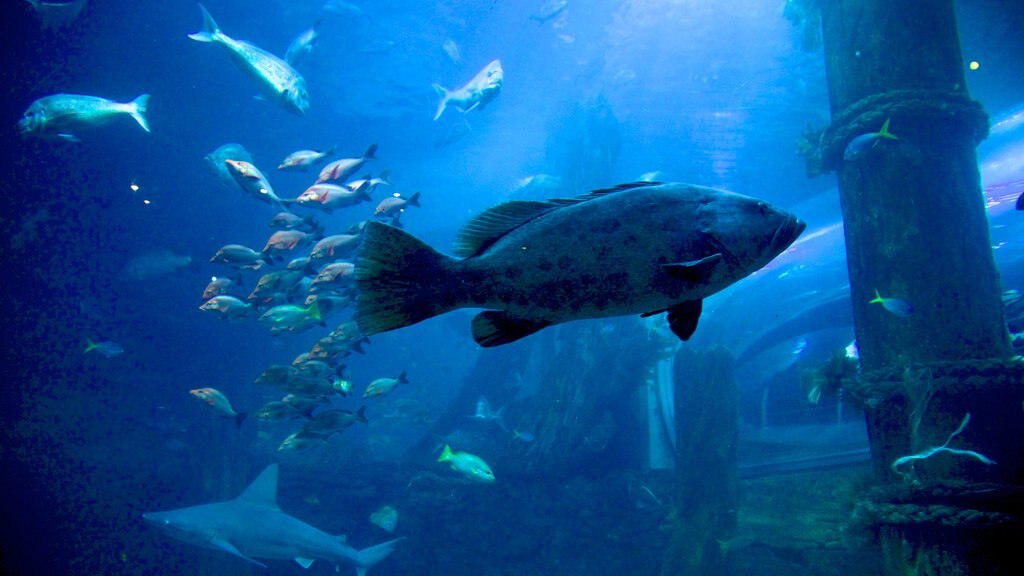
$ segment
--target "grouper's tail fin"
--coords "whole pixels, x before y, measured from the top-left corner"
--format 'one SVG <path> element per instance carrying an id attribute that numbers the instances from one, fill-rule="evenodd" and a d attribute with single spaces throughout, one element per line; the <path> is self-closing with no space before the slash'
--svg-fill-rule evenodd
<path id="1" fill-rule="evenodd" d="M 359 292 L 355 320 L 362 334 L 367 336 L 411 325 L 456 308 L 461 299 L 454 271 L 456 260 L 440 253 L 410 234 L 395 227 L 371 220 L 364 228 L 358 256 L 355 263 L 355 274 Z"/>
<path id="2" fill-rule="evenodd" d="M 377 563 L 385 558 L 393 552 L 396 544 L 405 539 L 401 537 L 367 548 L 357 551 L 355 562 L 357 576 L 366 576 L 367 571 Z"/>
<path id="3" fill-rule="evenodd" d="M 215 42 L 218 36 L 221 32 L 218 26 L 206 8 L 201 3 L 199 6 L 202 12 L 203 18 L 203 29 L 199 32 L 188 35 L 191 39 L 202 42 Z"/>

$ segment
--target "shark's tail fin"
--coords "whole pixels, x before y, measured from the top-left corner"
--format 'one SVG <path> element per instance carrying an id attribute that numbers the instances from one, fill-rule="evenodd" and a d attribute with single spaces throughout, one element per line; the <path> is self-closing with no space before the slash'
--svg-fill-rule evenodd
<path id="1" fill-rule="evenodd" d="M 204 19 L 203 28 L 200 32 L 189 35 L 189 38 L 201 42 L 216 42 L 218 36 L 222 33 L 210 14 L 204 6 L 199 4 Z"/>
<path id="2" fill-rule="evenodd" d="M 377 563 L 391 554 L 394 550 L 397 543 L 405 539 L 405 537 L 395 539 L 367 548 L 357 551 L 355 560 L 357 576 L 366 576 L 367 571 Z"/>
<path id="3" fill-rule="evenodd" d="M 448 101 L 450 97 L 449 95 L 449 91 L 439 84 L 436 83 L 432 86 L 441 98 L 434 117 L 434 121 L 439 119 L 445 110 Z"/>

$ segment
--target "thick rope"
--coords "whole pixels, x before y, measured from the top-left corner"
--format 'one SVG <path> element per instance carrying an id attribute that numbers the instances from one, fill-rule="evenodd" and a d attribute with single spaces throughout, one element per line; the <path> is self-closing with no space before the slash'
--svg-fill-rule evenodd
<path id="1" fill-rule="evenodd" d="M 981 104 L 959 93 L 930 90 L 894 90 L 865 97 L 834 116 L 832 123 L 821 131 L 808 130 L 802 137 L 798 146 L 801 154 L 806 158 L 808 175 L 815 176 L 835 170 L 843 158 L 844 150 L 851 140 L 862 134 L 877 132 L 887 119 L 892 119 L 895 124 L 906 121 L 944 122 L 974 141 L 975 146 L 988 136 L 989 119 Z"/>

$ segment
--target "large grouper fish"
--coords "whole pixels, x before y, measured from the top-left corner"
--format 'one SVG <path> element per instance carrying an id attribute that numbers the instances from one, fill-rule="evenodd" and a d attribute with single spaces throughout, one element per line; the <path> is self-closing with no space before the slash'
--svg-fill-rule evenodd
<path id="1" fill-rule="evenodd" d="M 507 202 L 489 209 L 472 219 L 456 238 L 455 252 L 459 259 L 443 255 L 402 230 L 379 222 L 367 223 L 355 269 L 359 292 L 355 320 L 364 335 L 397 329 L 458 308 L 485 308 L 472 321 L 473 338 L 483 347 L 493 347 L 518 340 L 548 326 L 572 320 L 638 314 L 645 316 L 667 311 L 670 328 L 684 341 L 694 333 L 702 308 L 702 300 L 763 267 L 790 246 L 807 225 L 789 213 L 760 200 L 727 191 L 681 183 L 662 184 L 642 182 L 596 191 L 577 198 Z"/>

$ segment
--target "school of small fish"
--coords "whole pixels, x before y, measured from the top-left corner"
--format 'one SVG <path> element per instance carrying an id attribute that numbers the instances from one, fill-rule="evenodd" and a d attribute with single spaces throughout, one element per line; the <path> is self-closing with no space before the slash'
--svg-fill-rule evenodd
<path id="1" fill-rule="evenodd" d="M 473 336 L 482 347 L 504 345 L 563 321 L 631 314 L 647 316 L 667 311 L 670 330 L 685 341 L 696 328 L 703 299 L 759 269 L 791 244 L 806 227 L 797 217 L 759 200 L 720 190 L 681 184 L 659 184 L 654 173 L 638 182 L 571 198 L 514 201 L 486 210 L 468 223 L 455 245 L 458 260 L 443 256 L 402 230 L 402 219 L 424 207 L 422 191 L 397 192 L 389 171 L 382 168 L 377 142 L 339 142 L 323 149 L 295 141 L 293 151 L 278 161 L 277 170 L 310 175 L 306 189 L 287 191 L 273 187 L 274 173 L 239 144 L 232 141 L 205 155 L 212 183 L 272 207 L 265 245 L 246 246 L 229 237 L 207 260 L 225 271 L 195 289 L 203 297 L 198 309 L 213 321 L 257 323 L 281 338 L 321 329 L 325 335 L 288 363 L 265 365 L 253 385 L 277 390 L 281 397 L 250 410 L 239 410 L 221 390 L 204 385 L 187 391 L 210 414 L 239 427 L 251 420 L 299 423 L 276 448 L 281 453 L 315 449 L 338 439 L 350 426 L 371 424 L 364 405 L 348 411 L 336 405 L 359 394 L 343 363 L 352 353 L 362 354 L 371 334 L 400 328 L 459 307 L 488 308 L 473 320 Z M 311 106 L 304 64 L 314 57 L 323 26 L 319 19 L 293 40 L 283 58 L 223 31 L 207 8 L 199 4 L 202 27 L 187 38 L 217 47 L 259 90 L 261 98 L 301 117 Z M 149 94 L 124 103 L 90 95 L 54 94 L 33 101 L 17 126 L 23 136 L 81 143 L 83 135 L 128 117 L 148 133 Z M 433 115 L 480 113 L 499 97 L 505 80 L 501 60 L 494 58 L 458 89 L 434 84 L 439 100 Z M 135 257 L 124 266 L 126 279 L 146 281 L 194 264 L 191 257 L 160 250 Z M 471 482 L 494 484 L 496 475 L 482 457 L 444 445 L 436 460 Z M 399 365 L 365 384 L 359 397 L 374 406 L 417 379 Z M 533 442 L 531 432 L 508 427 L 504 407 L 496 411 L 482 396 L 471 419 L 501 430 L 510 441 Z M 356 206 L 377 203 L 371 219 L 331 230 L 321 221 Z M 879 132 L 863 135 L 849 144 L 846 160 L 857 159 L 884 139 L 895 140 L 886 123 Z M 29 0 L 42 19 L 74 18 L 86 6 L 84 0 L 63 7 Z M 568 0 L 549 0 L 528 17 L 541 24 L 565 20 Z M 126 352 L 116 341 L 88 339 L 85 352 L 112 358 Z M 520 190 L 562 190 L 558 177 L 538 175 L 520 182 Z M 389 532 L 396 530 L 398 511 L 384 505 L 369 520 Z M 914 310 L 906 301 L 876 295 L 876 302 L 895 315 L 908 317 Z M 325 3 L 322 13 L 351 15 L 354 5 L 334 0 Z M 458 44 L 447 38 L 440 48 L 453 64 L 463 60 Z M 470 130 L 463 119 L 440 141 L 454 141 Z M 638 206 L 660 206 L 657 214 L 640 214 Z M 406 274 L 410 259 L 416 259 L 418 270 Z M 414 282 L 393 280 L 423 274 Z M 386 52 L 393 44 L 374 47 Z"/>

